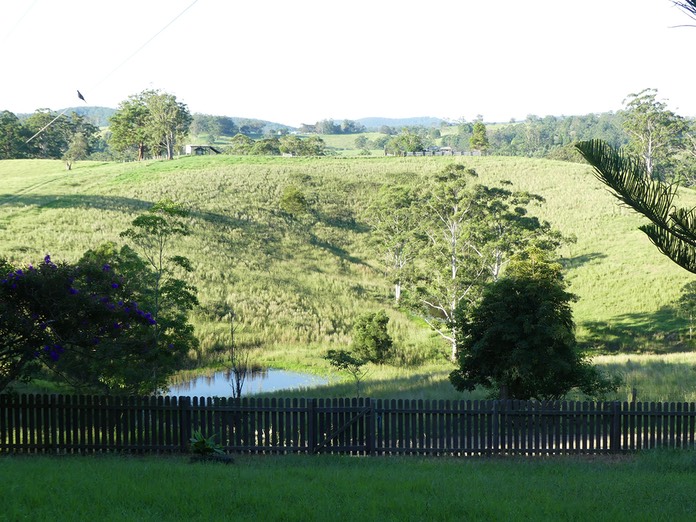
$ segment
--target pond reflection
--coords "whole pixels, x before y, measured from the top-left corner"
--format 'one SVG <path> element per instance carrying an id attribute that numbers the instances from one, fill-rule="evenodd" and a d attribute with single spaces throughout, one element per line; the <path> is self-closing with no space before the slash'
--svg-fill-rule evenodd
<path id="1" fill-rule="evenodd" d="M 243 397 L 272 391 L 317 387 L 328 384 L 329 379 L 311 374 L 274 369 L 267 369 L 252 372 L 246 376 L 242 393 Z M 233 387 L 234 379 L 230 370 L 215 373 L 211 375 L 200 376 L 189 381 L 170 386 L 167 394 L 175 396 L 224 397 L 233 397 Z"/>

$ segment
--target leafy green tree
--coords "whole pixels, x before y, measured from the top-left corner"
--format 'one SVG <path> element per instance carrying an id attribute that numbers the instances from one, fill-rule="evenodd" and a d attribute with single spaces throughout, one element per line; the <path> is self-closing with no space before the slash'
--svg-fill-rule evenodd
<path id="1" fill-rule="evenodd" d="M 315 124 L 315 132 L 319 134 L 341 134 L 341 129 L 340 125 L 336 124 L 333 119 L 327 119 L 319 121 Z"/>
<path id="2" fill-rule="evenodd" d="M 381 311 L 362 314 L 357 318 L 352 330 L 352 350 L 360 359 L 379 364 L 383 363 L 388 359 L 391 354 L 393 341 L 388 332 L 388 327 L 389 318 L 384 310 L 379 310 Z"/>
<path id="3" fill-rule="evenodd" d="M 0 113 L 0 159 L 11 159 L 24 158 L 27 152 L 26 139 L 30 136 L 25 136 L 26 132 L 23 132 L 23 127 L 16 115 L 9 111 L 5 110 Z"/>
<path id="4" fill-rule="evenodd" d="M 274 138 L 264 138 L 256 141 L 252 147 L 249 152 L 250 155 L 280 155 L 280 142 L 278 138 L 272 137 Z"/>
<path id="5" fill-rule="evenodd" d="M 47 368 L 75 387 L 112 392 L 129 391 L 141 391 L 143 387 L 151 388 L 152 382 L 142 381 L 142 375 L 135 376 L 130 373 L 130 368 L 137 368 L 147 360 L 148 347 L 153 338 L 154 318 L 137 304 L 128 281 L 109 265 L 85 259 L 76 264 L 54 263 L 48 254 L 40 265 L 17 268 L 0 258 L 0 392 L 16 380 L 30 381 L 41 368 Z"/>
<path id="6" fill-rule="evenodd" d="M 83 160 L 88 156 L 89 150 L 89 145 L 84 135 L 80 131 L 79 133 L 74 134 L 70 142 L 68 149 L 63 155 L 63 159 L 66 163 L 67 170 L 71 170 L 72 166 L 75 161 Z"/>
<path id="7" fill-rule="evenodd" d="M 394 297 L 397 304 L 400 302 L 403 282 L 409 278 L 409 270 L 420 247 L 417 234 L 413 232 L 418 230 L 421 217 L 418 209 L 416 196 L 410 188 L 402 186 L 392 186 L 388 185 L 381 189 L 368 209 L 367 214 L 367 220 L 371 228 L 370 241 L 380 254 L 386 275 L 394 286 Z"/>
<path id="8" fill-rule="evenodd" d="M 177 101 L 174 95 L 156 90 L 147 90 L 131 96 L 119 105 L 117 112 L 113 115 L 110 121 L 111 138 L 110 145 L 115 150 L 122 152 L 137 149 L 137 160 L 143 160 L 147 151 L 157 154 L 163 153 L 168 159 L 172 159 L 176 146 L 187 134 L 192 121 L 191 116 L 186 105 Z"/>
<path id="9" fill-rule="evenodd" d="M 330 365 L 340 371 L 348 373 L 354 380 L 356 387 L 356 397 L 360 398 L 360 385 L 368 373 L 363 367 L 368 362 L 360 358 L 345 350 L 329 350 L 324 358 L 330 363 Z"/>
<path id="10" fill-rule="evenodd" d="M 284 135 L 279 140 L 279 149 L 281 153 L 288 154 L 295 156 L 320 156 L 324 154 L 325 144 L 323 140 L 318 136 L 311 136 L 307 138 L 303 138 L 293 135 Z"/>
<path id="11" fill-rule="evenodd" d="M 472 149 L 484 152 L 488 149 L 489 145 L 485 124 L 481 121 L 476 121 L 473 126 L 472 134 L 470 140 L 470 145 Z"/>
<path id="12" fill-rule="evenodd" d="M 386 147 L 387 152 L 393 154 L 400 154 L 408 152 L 419 152 L 425 149 L 424 139 L 419 134 L 406 129 L 399 134 L 390 139 L 387 144 Z"/>
<path id="13" fill-rule="evenodd" d="M 343 120 L 340 126 L 340 132 L 344 134 L 356 134 L 360 133 L 365 132 L 365 126 L 355 121 L 346 119 L 347 120 Z"/>
<path id="14" fill-rule="evenodd" d="M 172 159 L 177 144 L 187 135 L 192 119 L 186 104 L 178 101 L 174 95 L 158 91 L 146 91 L 145 96 L 145 103 L 148 113 L 146 119 L 147 130 L 149 137 L 151 151 L 163 151 L 167 159 Z"/>
<path id="15" fill-rule="evenodd" d="M 147 91 L 130 96 L 127 100 L 120 103 L 116 113 L 110 118 L 110 127 L 111 137 L 109 143 L 114 150 L 124 152 L 134 148 L 137 152 L 137 161 L 142 161 L 148 151 L 150 136 L 148 128 L 148 110 L 145 99 Z"/>
<path id="16" fill-rule="evenodd" d="M 560 264 L 552 262 L 542 250 L 534 248 L 515 256 L 509 267 L 505 277 L 489 285 L 484 291 L 481 299 L 472 306 L 458 311 L 457 328 L 460 349 L 457 355 L 458 368 L 450 374 L 450 380 L 457 390 L 472 390 L 478 385 L 488 388 L 497 398 L 551 400 L 563 398 L 574 387 L 591 396 L 602 394 L 615 389 L 616 383 L 606 378 L 584 358 L 577 348 L 571 306 L 576 297 L 566 291 L 566 285 L 562 278 Z"/>
<path id="17" fill-rule="evenodd" d="M 230 154 L 239 155 L 248 155 L 253 147 L 254 145 L 254 140 L 245 135 L 240 133 L 236 135 L 230 140 L 229 151 Z"/>
<path id="18" fill-rule="evenodd" d="M 132 243 L 151 271 L 147 277 L 143 277 L 144 298 L 156 322 L 155 331 L 155 342 L 158 348 L 172 355 L 170 365 L 163 367 L 153 366 L 152 371 L 155 376 L 163 372 L 168 372 L 171 367 L 185 364 L 188 356 L 195 352 L 198 346 L 193 327 L 189 322 L 188 315 L 198 304 L 196 288 L 177 276 L 179 272 L 185 274 L 193 270 L 188 258 L 170 254 L 171 245 L 176 238 L 190 235 L 190 229 L 186 221 L 190 213 L 179 204 L 167 199 L 155 203 L 146 213 L 135 218 L 128 229 L 120 234 Z"/>
<path id="19" fill-rule="evenodd" d="M 679 314 L 689 322 L 689 340 L 691 340 L 693 336 L 694 321 L 696 318 L 696 281 L 691 281 L 682 287 L 681 291 L 681 295 L 677 302 L 677 309 Z"/>
<path id="20" fill-rule="evenodd" d="M 687 129 L 686 120 L 667 109 L 666 103 L 656 100 L 657 94 L 657 89 L 644 89 L 638 93 L 629 95 L 624 101 L 623 122 L 624 128 L 632 138 L 628 147 L 631 152 L 640 156 L 645 164 L 646 174 L 651 178 L 665 179 L 666 173 L 678 151 L 684 148 L 683 143 L 684 134 Z"/>
<path id="21" fill-rule="evenodd" d="M 477 175 L 475 171 L 460 164 L 450 164 L 434 178 L 429 187 L 423 191 L 420 225 L 414 232 L 422 241 L 417 251 L 419 255 L 413 277 L 415 283 L 409 302 L 431 327 L 451 345 L 451 357 L 453 361 L 458 351 L 455 316 L 456 310 L 466 302 L 474 302 L 479 296 L 484 285 L 498 278 L 503 266 L 512 254 L 533 245 L 550 250 L 555 249 L 561 239 L 547 224 L 527 215 L 526 204 L 543 200 L 539 196 L 472 184 Z"/>

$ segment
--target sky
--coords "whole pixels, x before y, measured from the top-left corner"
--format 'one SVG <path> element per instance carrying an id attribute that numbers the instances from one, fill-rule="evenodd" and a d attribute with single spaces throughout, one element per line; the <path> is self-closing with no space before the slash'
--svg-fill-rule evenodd
<path id="1" fill-rule="evenodd" d="M 256 118 L 296 126 L 325 119 L 398 118 L 426 116 L 470 121 L 481 115 L 486 122 L 522 121 L 529 115 L 571 116 L 620 110 L 627 95 L 654 87 L 668 108 L 683 116 L 696 117 L 693 59 L 696 27 L 676 27 L 695 22 L 669 0 L 585 0 L 579 3 L 560 0 L 435 0 L 427 2 L 403 0 L 0 0 L 0 46 L 3 50 L 0 109 L 29 114 L 42 107 L 57 110 L 80 104 L 75 91 L 79 88 L 90 106 L 116 107 L 129 96 L 151 88 L 172 93 L 194 113 Z"/>

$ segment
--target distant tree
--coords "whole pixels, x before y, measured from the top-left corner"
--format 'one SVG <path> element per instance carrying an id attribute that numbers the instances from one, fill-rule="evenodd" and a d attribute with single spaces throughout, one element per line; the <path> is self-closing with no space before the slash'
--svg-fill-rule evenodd
<path id="1" fill-rule="evenodd" d="M 367 137 L 365 135 L 361 135 L 357 137 L 356 137 L 354 141 L 354 146 L 358 149 L 366 149 L 368 146 L 369 141 Z"/>
<path id="2" fill-rule="evenodd" d="M 321 134 L 341 134 L 341 129 L 340 125 L 336 124 L 333 119 L 327 119 L 319 121 L 315 124 L 316 133 Z"/>
<path id="3" fill-rule="evenodd" d="M 301 138 L 295 135 L 285 135 L 280 138 L 279 143 L 279 149 L 281 153 L 287 154 L 291 154 L 295 156 L 319 156 L 324 155 L 325 147 L 324 141 L 319 136 L 311 136 L 307 138 Z"/>
<path id="4" fill-rule="evenodd" d="M 677 310 L 679 314 L 689 322 L 689 340 L 691 340 L 693 336 L 694 321 L 696 320 L 696 281 L 691 281 L 683 286 L 681 290 L 681 295 L 677 302 Z"/>
<path id="5" fill-rule="evenodd" d="M 148 124 L 149 110 L 146 104 L 146 98 L 148 91 L 129 96 L 129 98 L 119 104 L 117 111 L 110 119 L 110 125 L 111 137 L 109 143 L 114 150 L 123 152 L 133 148 L 137 151 L 138 162 L 144 159 L 151 142 Z"/>
<path id="6" fill-rule="evenodd" d="M 250 155 L 280 155 L 280 141 L 275 137 L 273 138 L 265 138 L 255 141 L 249 152 Z"/>
<path id="7" fill-rule="evenodd" d="M 559 400 L 575 387 L 590 396 L 602 395 L 616 388 L 616 382 L 606 378 L 586 360 L 577 347 L 572 316 L 571 303 L 577 298 L 566 291 L 559 264 L 552 262 L 544 252 L 538 249 L 532 249 L 515 256 L 509 267 L 506 276 L 486 287 L 480 301 L 465 309 L 459 308 L 456 327 L 460 349 L 457 355 L 458 368 L 450 374 L 450 380 L 457 390 L 472 390 L 478 385 L 488 388 L 497 398 L 529 400 Z"/>
<path id="8" fill-rule="evenodd" d="M 192 120 L 187 106 L 183 103 L 178 101 L 174 95 L 158 91 L 146 91 L 143 96 L 147 110 L 146 123 L 151 151 L 163 152 L 167 159 L 172 159 L 174 154 L 177 143 L 184 139 L 187 134 Z"/>
<path id="9" fill-rule="evenodd" d="M 316 131 L 316 125 L 308 124 L 303 123 L 303 125 L 302 123 L 297 131 L 303 134 L 315 133 Z"/>
<path id="10" fill-rule="evenodd" d="M 387 144 L 386 147 L 387 152 L 394 154 L 398 154 L 406 152 L 418 152 L 424 150 L 424 142 L 422 137 L 418 134 L 409 130 L 403 130 L 401 133 L 391 138 Z"/>
<path id="11" fill-rule="evenodd" d="M 383 363 L 390 357 L 393 342 L 387 328 L 389 319 L 384 310 L 376 312 L 371 312 L 360 315 L 356 320 L 352 330 L 352 350 L 360 359 L 379 364 Z"/>
<path id="12" fill-rule="evenodd" d="M 254 140 L 243 134 L 238 134 L 230 140 L 229 149 L 230 154 L 241 155 L 245 155 L 249 154 L 254 145 Z"/>
<path id="13" fill-rule="evenodd" d="M 266 125 L 264 122 L 257 120 L 246 119 L 239 122 L 239 132 L 243 134 L 250 135 L 260 136 L 263 132 Z"/>
<path id="14" fill-rule="evenodd" d="M 470 145 L 472 149 L 484 152 L 488 149 L 489 143 L 486 131 L 486 125 L 481 121 L 476 121 L 473 126 L 472 134 L 470 140 Z"/>
<path id="15" fill-rule="evenodd" d="M 640 156 L 645 164 L 646 173 L 651 178 L 665 179 L 666 173 L 674 156 L 679 150 L 684 148 L 683 140 L 687 127 L 685 120 L 668 109 L 665 103 L 656 99 L 657 95 L 657 89 L 644 89 L 638 93 L 629 95 L 624 101 L 623 122 L 624 128 L 632 138 L 628 147 L 631 152 Z"/>
<path id="16" fill-rule="evenodd" d="M 456 357 L 458 346 L 455 317 L 458 307 L 476 301 L 485 285 L 499 278 L 502 267 L 509 260 L 511 255 L 533 245 L 552 251 L 561 239 L 547 224 L 527 215 L 525 205 L 542 200 L 539 196 L 471 183 L 478 173 L 460 164 L 450 164 L 433 177 L 429 185 L 421 191 L 421 210 L 418 228 L 411 233 L 421 241 L 417 248 L 418 256 L 412 278 L 415 284 L 409 292 L 409 305 L 444 339 L 450 343 L 452 360 Z"/>
<path id="17" fill-rule="evenodd" d="M 379 127 L 379 133 L 389 136 L 393 135 L 397 133 L 395 129 L 392 127 L 385 125 L 383 125 Z"/>
<path id="18" fill-rule="evenodd" d="M 371 228 L 371 242 L 380 254 L 386 275 L 394 286 L 394 298 L 397 304 L 400 302 L 403 282 L 409 278 L 409 270 L 421 246 L 417 235 L 413 232 L 418 230 L 421 221 L 421 217 L 414 192 L 407 187 L 386 185 L 382 187 L 367 210 L 367 220 Z"/>
<path id="19" fill-rule="evenodd" d="M 341 133 L 346 134 L 356 134 L 361 133 L 366 131 L 365 126 L 355 121 L 346 119 L 341 122 L 340 129 Z"/>
<path id="20" fill-rule="evenodd" d="M 218 132 L 216 133 L 223 136 L 232 137 L 234 136 L 240 131 L 232 118 L 225 116 L 220 116 L 216 117 L 215 116 Z"/>
<path id="21" fill-rule="evenodd" d="M 18 118 L 15 114 L 6 110 L 0 113 L 0 159 L 13 159 L 25 157 L 27 152 L 26 139 L 28 138 L 23 131 L 23 127 Z"/>
<path id="22" fill-rule="evenodd" d="M 63 154 L 63 160 L 65 161 L 67 170 L 71 170 L 72 166 L 75 161 L 83 160 L 88 156 L 89 150 L 89 145 L 86 138 L 82 133 L 78 132 L 72 136 L 68 150 Z"/>

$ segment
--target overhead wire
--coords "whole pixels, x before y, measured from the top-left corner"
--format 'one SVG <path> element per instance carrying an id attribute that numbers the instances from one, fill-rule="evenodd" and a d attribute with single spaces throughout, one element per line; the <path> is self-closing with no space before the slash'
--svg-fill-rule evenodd
<path id="1" fill-rule="evenodd" d="M 192 0 L 194 1 L 179 13 L 157 32 L 119 64 L 115 67 L 98 82 L 91 87 L 90 92 L 92 92 L 103 83 L 125 64 L 138 54 L 156 38 L 198 2 L 198 0 Z M 69 108 L 66 108 L 52 120 L 48 124 L 43 127 L 26 141 L 27 144 L 39 135 L 69 110 Z M 38 0 L 34 0 L 34 2 L 27 11 L 20 17 L 23 18 Z"/>

